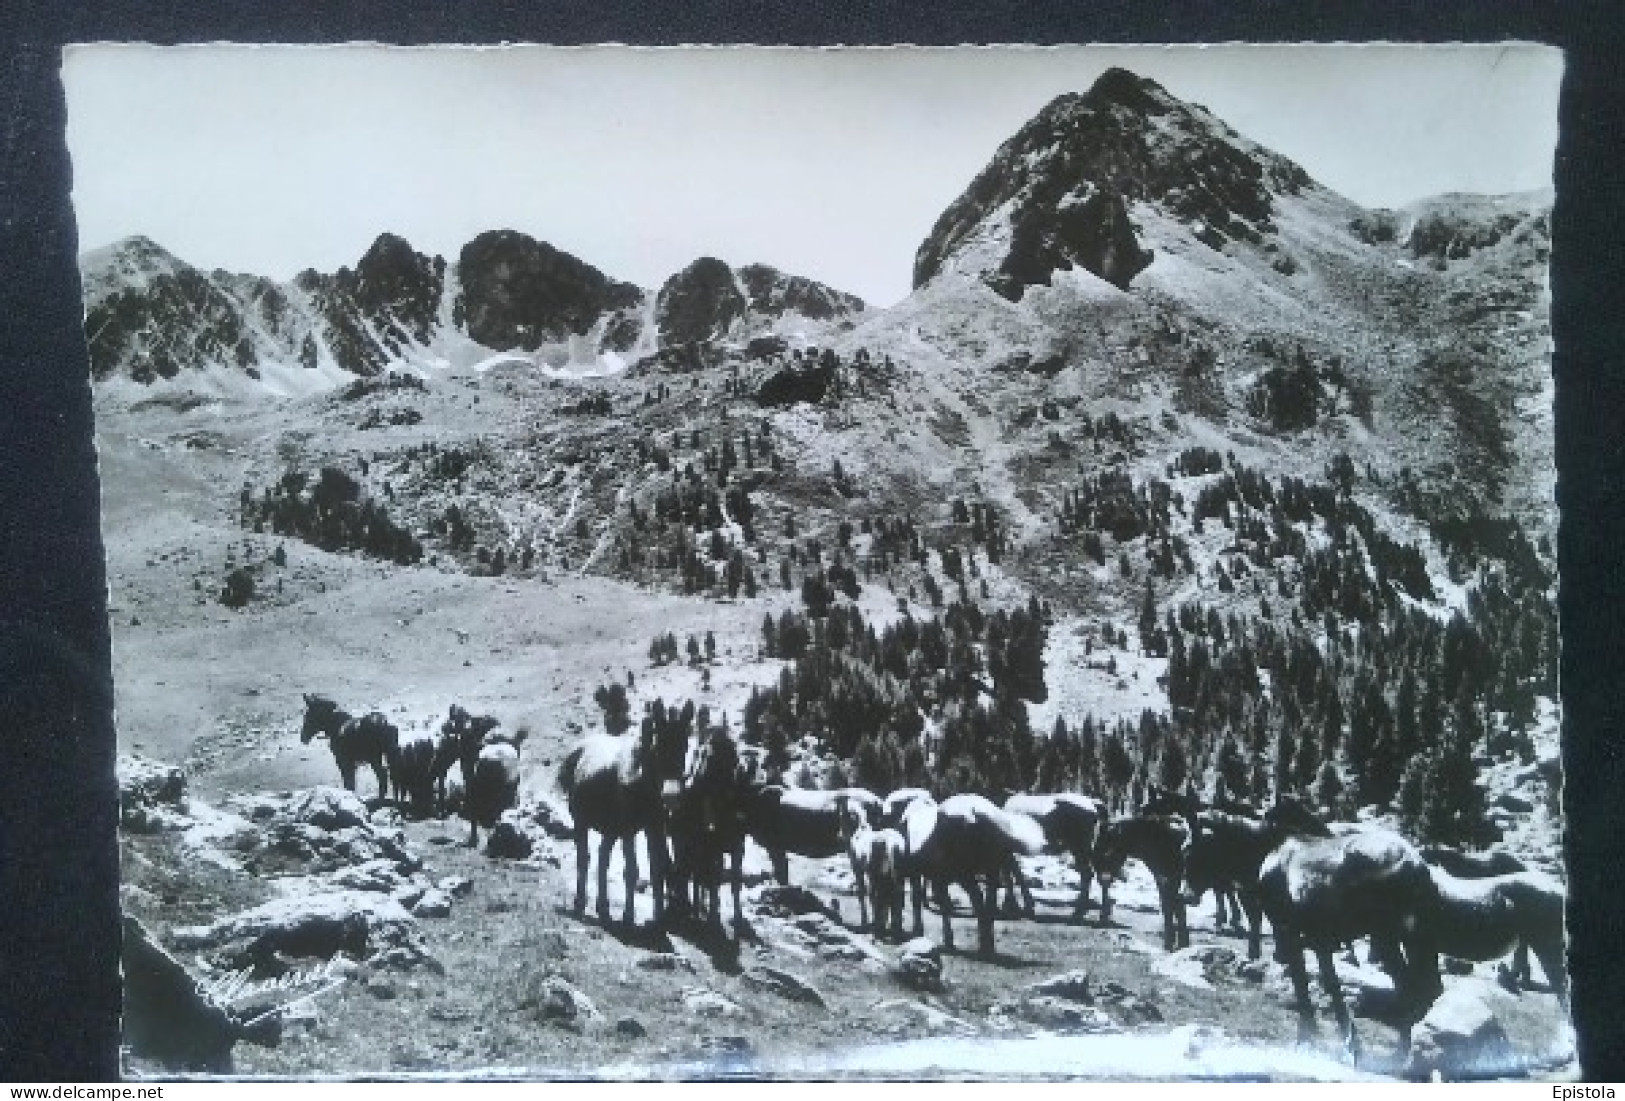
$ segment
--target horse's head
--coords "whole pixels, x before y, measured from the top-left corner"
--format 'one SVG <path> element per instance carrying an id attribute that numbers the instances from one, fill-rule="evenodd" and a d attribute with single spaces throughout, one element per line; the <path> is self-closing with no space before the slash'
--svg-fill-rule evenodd
<path id="1" fill-rule="evenodd" d="M 303 698 L 306 705 L 306 709 L 300 735 L 302 744 L 308 744 L 316 735 L 330 733 L 334 718 L 337 714 L 337 705 L 331 699 L 306 693 Z"/>
<path id="2" fill-rule="evenodd" d="M 1095 874 L 1104 888 L 1108 887 L 1123 878 L 1123 873 L 1128 855 L 1128 850 L 1125 839 L 1131 819 L 1118 816 L 1105 824 L 1099 829 L 1092 861 Z"/>
<path id="3" fill-rule="evenodd" d="M 866 805 L 861 801 L 844 792 L 836 795 L 834 802 L 837 819 L 837 829 L 838 835 L 843 844 L 861 830 L 871 826 Z"/>
<path id="4" fill-rule="evenodd" d="M 1273 829 L 1290 835 L 1324 837 L 1334 836 L 1328 826 L 1300 800 L 1290 795 L 1280 795 L 1264 816 L 1265 823 Z"/>

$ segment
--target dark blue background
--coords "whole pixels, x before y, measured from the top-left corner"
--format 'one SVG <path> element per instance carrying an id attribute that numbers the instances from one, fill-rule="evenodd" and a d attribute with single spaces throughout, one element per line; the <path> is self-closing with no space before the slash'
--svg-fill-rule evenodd
<path id="1" fill-rule="evenodd" d="M 404 44 L 444 42 L 880 44 L 1244 41 L 1540 41 L 1566 48 L 1552 264 L 1557 387 L 1563 695 L 1569 823 L 1571 967 L 1583 1065 L 1590 1080 L 1625 1080 L 1625 1020 L 1614 992 L 1625 992 L 1620 915 L 1625 823 L 1625 689 L 1622 542 L 1624 538 L 1621 399 L 1625 336 L 1620 148 L 1625 142 L 1619 4 L 1445 2 L 1406 4 L 1185 3 L 760 3 L 325 3 L 302 0 L 117 4 L 45 0 L 0 0 L 0 941 L 0 1077 L 8 1081 L 115 1079 L 119 993 L 114 731 L 97 477 L 58 65 L 60 44 L 78 41 L 374 41 Z"/>

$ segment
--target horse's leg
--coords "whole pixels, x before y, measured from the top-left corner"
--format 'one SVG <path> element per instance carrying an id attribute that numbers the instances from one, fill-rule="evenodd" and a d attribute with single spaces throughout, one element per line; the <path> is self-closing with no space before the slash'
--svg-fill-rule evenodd
<path id="1" fill-rule="evenodd" d="M 1074 920 L 1081 920 L 1090 900 L 1093 875 L 1092 863 L 1087 854 L 1073 853 L 1074 865 L 1079 878 L 1079 890 L 1074 909 Z"/>
<path id="2" fill-rule="evenodd" d="M 1321 984 L 1331 1001 L 1335 1017 L 1342 1035 L 1345 1049 L 1354 1065 L 1358 1065 L 1362 1055 L 1359 1037 L 1343 995 L 1341 984 L 1336 972 L 1331 950 L 1318 947 L 1315 951 Z"/>
<path id="3" fill-rule="evenodd" d="M 743 922 L 741 903 L 742 879 L 743 846 L 742 842 L 730 853 L 730 882 L 733 910 L 733 919 L 736 926 Z"/>
<path id="4" fill-rule="evenodd" d="M 1251 891 L 1243 891 L 1241 895 L 1241 902 L 1246 914 L 1248 929 L 1248 955 L 1251 960 L 1262 959 L 1262 909 L 1258 899 Z"/>
<path id="5" fill-rule="evenodd" d="M 1525 954 L 1522 973 L 1526 985 L 1531 979 L 1527 957 L 1532 950 L 1544 973 L 1549 987 L 1556 996 L 1565 1014 L 1569 1011 L 1568 983 L 1561 939 L 1552 940 L 1541 937 L 1532 947 L 1525 941 L 1520 939 L 1519 950 Z"/>
<path id="6" fill-rule="evenodd" d="M 356 775 L 357 767 L 354 762 L 340 761 L 338 765 L 345 790 L 352 792 L 356 792 Z"/>
<path id="7" fill-rule="evenodd" d="M 923 895 L 924 887 L 923 878 L 918 875 L 910 876 L 910 883 L 912 892 L 913 926 L 913 934 L 917 937 L 923 935 Z"/>
<path id="8" fill-rule="evenodd" d="M 978 928 L 978 954 L 985 957 L 992 957 L 995 953 L 995 918 L 997 911 L 997 878 L 989 875 L 985 895 L 976 876 L 972 873 L 961 882 L 970 897 Z"/>
<path id="9" fill-rule="evenodd" d="M 932 883 L 933 894 L 938 904 L 941 915 L 943 931 L 943 948 L 952 949 L 954 945 L 951 919 L 953 909 L 949 894 L 947 879 L 933 878 Z"/>
<path id="10" fill-rule="evenodd" d="M 780 850 L 770 851 L 770 856 L 776 881 L 783 886 L 790 886 L 787 852 Z"/>
<path id="11" fill-rule="evenodd" d="M 598 858 L 598 893 L 597 914 L 601 924 L 608 925 L 609 919 L 608 871 L 614 846 L 618 840 L 614 834 L 604 833 L 600 838 Z"/>
<path id="12" fill-rule="evenodd" d="M 869 877 L 864 872 L 860 866 L 854 863 L 853 867 L 855 888 L 860 909 L 860 923 L 858 927 L 859 931 L 872 931 L 869 913 L 868 898 L 870 891 Z"/>
<path id="13" fill-rule="evenodd" d="M 1175 909 L 1176 899 L 1172 896 L 1177 894 L 1177 889 L 1170 891 L 1167 880 L 1160 876 L 1156 879 L 1163 922 L 1163 943 L 1165 951 L 1174 951 L 1177 946 L 1177 938 Z"/>
<path id="14" fill-rule="evenodd" d="M 1012 869 L 1022 897 L 1022 914 L 1026 919 L 1031 920 L 1035 919 L 1036 909 L 1034 900 L 1018 860 L 1013 860 Z"/>
<path id="15" fill-rule="evenodd" d="M 381 758 L 372 762 L 371 766 L 378 785 L 380 803 L 386 799 L 390 778 L 387 766 Z"/>
<path id="16" fill-rule="evenodd" d="M 576 829 L 577 883 L 573 911 L 575 916 L 579 918 L 585 914 L 587 884 L 589 872 L 589 840 L 587 827 L 577 825 Z"/>
<path id="17" fill-rule="evenodd" d="M 629 929 L 635 928 L 635 901 L 639 876 L 639 866 L 636 849 L 636 832 L 622 837 L 623 863 L 623 878 L 625 893 L 623 912 L 623 923 Z M 660 912 L 660 901 L 657 890 L 655 900 L 655 909 L 657 916 Z M 652 865 L 655 860 L 654 852 L 655 846 L 650 844 L 650 861 Z"/>
<path id="18" fill-rule="evenodd" d="M 1299 1015 L 1299 1028 L 1298 1043 L 1303 1046 L 1312 1043 L 1315 1032 L 1315 1018 L 1308 985 L 1308 978 L 1303 955 L 1303 950 L 1295 935 L 1276 928 L 1277 956 L 1287 967 L 1292 982 Z"/>

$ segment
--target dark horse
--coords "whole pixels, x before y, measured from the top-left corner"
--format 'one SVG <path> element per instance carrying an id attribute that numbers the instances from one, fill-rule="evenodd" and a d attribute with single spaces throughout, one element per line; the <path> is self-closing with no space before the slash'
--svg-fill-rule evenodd
<path id="1" fill-rule="evenodd" d="M 866 821 L 875 822 L 882 812 L 882 802 L 878 796 L 861 788 L 822 790 L 787 788 L 777 785 L 752 787 L 744 800 L 746 825 L 750 835 L 770 856 L 776 880 L 783 885 L 789 885 L 788 853 L 813 858 L 833 857 L 847 852 L 842 815 L 849 806 L 860 807 Z"/>
<path id="2" fill-rule="evenodd" d="M 949 883 L 957 883 L 969 897 L 978 925 L 979 953 L 990 957 L 994 952 L 994 918 L 997 887 L 1016 856 L 1033 856 L 1043 852 L 1046 842 L 1042 827 L 1027 815 L 1009 813 L 980 795 L 954 795 L 938 805 L 928 797 L 916 797 L 903 812 L 900 831 L 904 840 L 903 871 L 912 881 L 915 934 L 923 930 L 922 881 L 929 880 L 942 917 L 944 947 L 953 948 Z"/>
<path id="3" fill-rule="evenodd" d="M 1125 861 L 1131 857 L 1140 861 L 1151 873 L 1156 885 L 1164 925 L 1163 942 L 1165 950 L 1188 947 L 1190 943 L 1185 902 L 1182 891 L 1187 851 L 1190 843 L 1190 828 L 1180 815 L 1139 815 L 1115 817 L 1101 828 L 1094 856 L 1094 868 L 1102 886 L 1101 923 L 1109 921 L 1111 909 L 1110 886 L 1123 878 Z"/>
<path id="4" fill-rule="evenodd" d="M 1329 837 L 1289 837 L 1264 859 L 1259 876 L 1259 898 L 1275 932 L 1278 958 L 1287 965 L 1294 987 L 1300 1022 L 1299 1043 L 1308 1043 L 1315 1031 L 1315 1013 L 1310 997 L 1303 951 L 1315 952 L 1322 986 L 1331 1000 L 1347 1053 L 1358 1063 L 1361 1048 L 1333 962 L 1333 954 L 1342 944 L 1367 936 L 1383 948 L 1384 965 L 1394 980 L 1395 1012 L 1402 1054 L 1409 1049 L 1411 1029 L 1442 991 L 1435 934 L 1440 897 L 1427 865 L 1410 842 L 1388 831 L 1374 829 Z"/>
<path id="5" fill-rule="evenodd" d="M 358 718 L 339 708 L 333 700 L 324 696 L 305 694 L 306 710 L 301 731 L 301 742 L 308 745 L 318 734 L 326 736 L 346 789 L 355 793 L 357 767 L 362 764 L 370 765 L 378 784 L 378 799 L 387 799 L 389 792 L 388 762 L 398 743 L 399 731 L 381 712 L 372 712 Z"/>
<path id="6" fill-rule="evenodd" d="M 511 733 L 488 730 L 477 752 L 474 767 L 467 777 L 463 812 L 470 825 L 469 848 L 477 846 L 480 825 L 493 829 L 502 813 L 517 805 L 520 781 L 519 764 L 520 748 L 527 735 L 527 730 L 523 727 Z"/>
<path id="7" fill-rule="evenodd" d="M 446 812 L 448 775 L 452 766 L 457 763 L 461 769 L 465 798 L 472 783 L 480 754 L 488 736 L 500 725 L 499 720 L 491 716 L 474 716 L 459 705 L 454 704 L 450 706 L 448 719 L 440 728 L 440 738 L 432 766 L 436 814 L 442 815 Z"/>
<path id="8" fill-rule="evenodd" d="M 695 709 L 691 701 L 680 711 L 668 710 L 658 701 L 644 717 L 638 736 L 595 735 L 587 739 L 564 758 L 558 774 L 558 785 L 567 798 L 574 825 L 577 856 L 577 887 L 573 910 L 578 917 L 586 912 L 590 830 L 600 833 L 597 912 L 601 921 L 609 921 L 608 866 L 616 840 L 622 843 L 625 888 L 624 921 L 629 928 L 634 925 L 634 904 L 638 879 L 637 836 L 643 833 L 647 841 L 655 925 L 663 924 L 667 873 L 670 857 L 667 850 L 666 799 L 676 795 L 680 788 Z"/>
<path id="9" fill-rule="evenodd" d="M 1533 953 L 1564 1010 L 1568 1009 L 1567 980 L 1564 956 L 1565 889 L 1557 880 L 1533 870 L 1485 878 L 1461 878 L 1435 867 L 1430 870 L 1438 896 L 1430 924 L 1438 950 L 1447 955 L 1483 963 L 1513 954 L 1511 969 L 1503 969 L 1503 979 L 1515 987 L 1529 983 L 1529 955 Z"/>
<path id="10" fill-rule="evenodd" d="M 1104 809 L 1098 800 L 1076 793 L 1055 794 L 1013 794 L 1003 802 L 1003 809 L 1012 813 L 1024 814 L 1036 820 L 1044 832 L 1047 852 L 1070 854 L 1079 878 L 1079 892 L 1074 905 L 1074 918 L 1081 919 L 1089 901 L 1094 874 L 1093 855 L 1100 825 L 1105 817 Z M 1032 897 L 1023 880 L 1018 876 L 1016 882 L 1021 886 L 1024 912 L 1030 919 L 1034 912 Z"/>
<path id="11" fill-rule="evenodd" d="M 1152 784 L 1147 799 L 1140 809 L 1141 814 L 1177 814 L 1184 817 L 1191 831 L 1193 854 L 1200 863 L 1221 872 L 1227 870 L 1214 866 L 1210 856 L 1215 850 L 1210 843 L 1199 856 L 1193 852 L 1215 825 L 1222 832 L 1230 830 L 1235 819 L 1258 821 L 1260 817 L 1251 804 L 1231 799 L 1219 799 L 1211 804 L 1204 802 L 1192 791 L 1181 793 Z M 1240 928 L 1244 910 L 1249 920 L 1253 920 L 1256 914 L 1244 904 L 1241 884 L 1223 874 L 1210 877 L 1204 874 L 1202 887 L 1192 885 L 1187 868 L 1187 884 L 1191 884 L 1193 893 L 1187 895 L 1187 906 L 1197 906 L 1202 895 L 1211 889 L 1215 902 L 1215 930 L 1227 925 L 1234 929 Z M 1256 863 L 1251 865 L 1250 879 L 1256 879 Z M 1221 845 L 1219 851 L 1227 850 L 1229 846 Z"/>
<path id="12" fill-rule="evenodd" d="M 710 727 L 701 731 L 689 760 L 680 795 L 668 804 L 668 822 L 673 858 L 669 881 L 672 904 L 721 923 L 720 895 L 726 861 L 735 925 L 741 923 L 742 866 L 746 835 L 744 803 L 747 783 L 755 770 L 742 759 L 737 743 L 723 727 Z"/>

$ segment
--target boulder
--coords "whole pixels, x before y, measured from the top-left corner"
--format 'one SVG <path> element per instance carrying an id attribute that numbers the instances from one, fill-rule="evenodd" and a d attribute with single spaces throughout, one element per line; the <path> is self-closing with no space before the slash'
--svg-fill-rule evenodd
<path id="1" fill-rule="evenodd" d="M 1097 1007 L 1077 1004 L 1073 1001 L 1049 995 L 1028 995 L 1016 1000 L 997 1003 L 989 1013 L 995 1018 L 1014 1019 L 1051 1031 L 1065 1033 L 1110 1031 L 1118 1027 L 1109 1015 Z"/>
<path id="2" fill-rule="evenodd" d="M 707 989 L 698 987 L 686 989 L 682 994 L 681 999 L 686 1010 L 697 1016 L 707 1018 L 734 1018 L 743 1016 L 743 1011 L 740 1006 L 723 996 Z"/>
<path id="3" fill-rule="evenodd" d="M 421 918 L 443 918 L 451 915 L 452 903 L 450 896 L 437 889 L 428 889 L 412 908 L 412 915 Z"/>
<path id="4" fill-rule="evenodd" d="M 280 816 L 290 821 L 308 824 L 330 832 L 352 827 L 370 827 L 370 813 L 365 804 L 356 793 L 340 788 L 322 786 L 293 793 L 280 809 Z"/>
<path id="5" fill-rule="evenodd" d="M 675 952 L 647 953 L 639 958 L 634 965 L 641 970 L 661 972 L 675 972 L 680 970 L 690 973 L 696 971 L 693 963 L 685 957 Z"/>
<path id="6" fill-rule="evenodd" d="M 195 950 L 233 945 L 229 966 L 260 967 L 260 961 L 277 953 L 299 958 L 329 958 L 341 952 L 359 959 L 374 959 L 392 952 L 391 962 L 428 962 L 431 958 L 416 920 L 394 899 L 370 891 L 337 890 L 274 900 L 207 925 L 175 929 L 173 936 L 177 946 Z"/>
<path id="7" fill-rule="evenodd" d="M 1506 997 L 1491 985 L 1481 981 L 1467 980 L 1448 987 L 1413 1030 L 1409 1074 L 1425 1079 L 1436 1073 L 1443 1077 L 1482 1077 L 1510 1067 L 1513 1061 L 1511 1047 L 1506 1032 L 1492 1009 L 1496 996 Z"/>
<path id="8" fill-rule="evenodd" d="M 178 767 L 140 756 L 126 755 L 118 758 L 116 772 L 119 789 L 121 825 L 128 832 L 145 834 L 182 831 L 193 824 L 187 813 L 185 772 Z"/>
<path id="9" fill-rule="evenodd" d="M 1030 985 L 1028 991 L 1031 996 L 1059 998 L 1068 1001 L 1084 1003 L 1091 1003 L 1093 999 L 1090 974 L 1081 970 L 1073 970 Z"/>
<path id="10" fill-rule="evenodd" d="M 915 989 L 932 991 L 941 989 L 943 971 L 940 950 L 935 942 L 925 937 L 918 937 L 901 946 L 894 973 L 899 982 Z"/>
<path id="11" fill-rule="evenodd" d="M 386 858 L 379 858 L 341 869 L 329 874 L 328 881 L 336 888 L 361 891 L 373 891 L 387 894 L 395 892 L 407 884 L 407 880 L 396 868 L 394 862 Z"/>
<path id="12" fill-rule="evenodd" d="M 536 1015 L 541 1020 L 572 1031 L 581 1031 L 600 1024 L 605 1019 L 587 996 L 565 979 L 554 976 L 543 980 L 537 992 L 535 1002 Z"/>
<path id="13" fill-rule="evenodd" d="M 465 877 L 449 876 L 443 878 L 436 883 L 434 887 L 455 899 L 468 897 L 473 892 L 473 881 Z"/>
<path id="14" fill-rule="evenodd" d="M 184 771 L 180 767 L 137 755 L 120 755 L 116 763 L 116 774 L 119 790 L 121 806 L 166 804 L 176 808 L 181 807 L 186 794 L 187 781 Z"/>
<path id="15" fill-rule="evenodd" d="M 819 991 L 805 980 L 788 972 L 765 966 L 746 968 L 740 976 L 744 981 L 787 999 L 827 1008 L 827 1004 Z"/>

